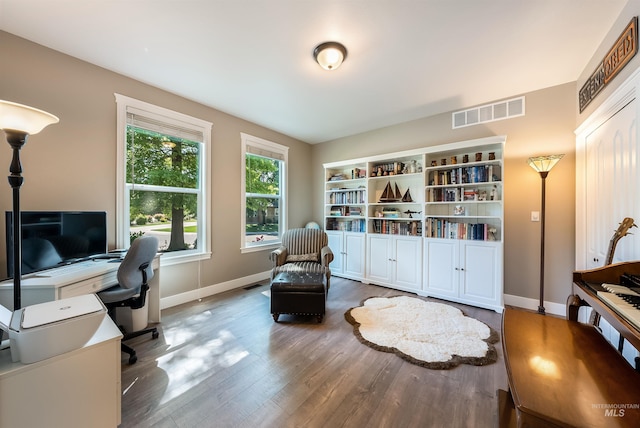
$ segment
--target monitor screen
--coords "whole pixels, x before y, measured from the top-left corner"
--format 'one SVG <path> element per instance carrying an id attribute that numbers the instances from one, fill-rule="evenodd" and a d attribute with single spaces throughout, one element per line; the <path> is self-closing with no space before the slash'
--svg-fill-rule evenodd
<path id="1" fill-rule="evenodd" d="M 74 262 L 107 252 L 107 233 L 106 212 L 96 211 L 21 211 L 22 253 L 22 275 Z M 13 277 L 13 217 L 12 212 L 6 212 L 6 238 L 7 272 L 9 277 Z"/>

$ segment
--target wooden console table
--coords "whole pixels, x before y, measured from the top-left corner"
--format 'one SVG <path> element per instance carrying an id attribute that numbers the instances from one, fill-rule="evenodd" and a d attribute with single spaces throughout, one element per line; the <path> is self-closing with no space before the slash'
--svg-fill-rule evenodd
<path id="1" fill-rule="evenodd" d="M 640 376 L 592 326 L 532 312 L 506 308 L 503 315 L 502 328 L 502 342 L 510 390 L 510 394 L 500 393 L 500 399 L 512 398 L 518 427 L 637 427 L 640 420 Z M 500 425 L 504 426 L 510 418 L 501 411 L 506 407 L 501 403 Z"/>

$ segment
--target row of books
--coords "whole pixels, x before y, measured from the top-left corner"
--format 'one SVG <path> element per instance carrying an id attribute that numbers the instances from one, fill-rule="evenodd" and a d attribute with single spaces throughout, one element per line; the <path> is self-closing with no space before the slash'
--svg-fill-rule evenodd
<path id="1" fill-rule="evenodd" d="M 488 201 L 499 200 L 499 196 L 496 184 L 488 191 L 483 189 L 461 188 L 429 188 L 427 192 L 427 202 L 449 202 L 472 201 Z"/>
<path id="2" fill-rule="evenodd" d="M 330 209 L 330 216 L 362 216 L 362 212 L 361 207 L 355 206 L 332 206 Z"/>
<path id="3" fill-rule="evenodd" d="M 354 190 L 350 191 L 338 192 L 333 192 L 329 194 L 329 204 L 344 204 L 357 203 L 364 204 L 365 193 L 364 190 Z"/>
<path id="4" fill-rule="evenodd" d="M 388 234 L 415 236 L 422 236 L 422 222 L 418 221 L 401 222 L 395 221 L 390 221 L 382 219 L 375 219 L 373 222 L 373 233 Z"/>
<path id="5" fill-rule="evenodd" d="M 425 224 L 425 237 L 454 239 L 463 240 L 480 240 L 489 241 L 496 240 L 496 230 L 491 225 L 483 223 L 470 223 L 452 222 L 446 219 L 432 218 L 427 218 Z"/>
<path id="6" fill-rule="evenodd" d="M 326 230 L 344 231 L 355 232 L 366 232 L 366 222 L 364 219 L 342 220 L 344 219 L 327 219 Z"/>
<path id="7" fill-rule="evenodd" d="M 501 181 L 501 172 L 500 165 L 479 165 L 481 166 L 460 167 L 447 170 L 438 170 L 430 172 L 430 185 L 445 185 L 456 184 L 479 183 Z"/>

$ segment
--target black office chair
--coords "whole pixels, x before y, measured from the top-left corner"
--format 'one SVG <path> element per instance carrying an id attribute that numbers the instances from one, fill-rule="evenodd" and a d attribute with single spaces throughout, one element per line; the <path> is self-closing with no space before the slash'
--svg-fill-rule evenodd
<path id="1" fill-rule="evenodd" d="M 117 273 L 118 285 L 99 292 L 98 295 L 107 308 L 110 316 L 117 325 L 116 314 L 116 308 L 127 307 L 133 310 L 144 307 L 149 286 L 148 282 L 153 276 L 152 262 L 158 248 L 158 239 L 152 236 L 141 236 L 134 240 L 120 265 Z M 159 338 L 159 333 L 155 327 L 132 332 L 127 332 L 120 326 L 123 333 L 123 341 L 146 334 L 151 333 L 153 339 Z M 122 352 L 129 353 L 129 364 L 134 364 L 137 360 L 136 351 L 122 342 L 121 346 Z"/>

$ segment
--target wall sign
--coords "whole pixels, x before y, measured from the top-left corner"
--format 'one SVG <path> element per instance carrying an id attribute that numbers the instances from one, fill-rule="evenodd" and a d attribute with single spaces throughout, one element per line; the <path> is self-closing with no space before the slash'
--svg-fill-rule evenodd
<path id="1" fill-rule="evenodd" d="M 597 95 L 624 67 L 635 55 L 638 50 L 638 17 L 634 17 L 628 25 L 599 65 L 582 87 L 579 92 L 579 100 L 580 114 L 587 106 Z"/>

